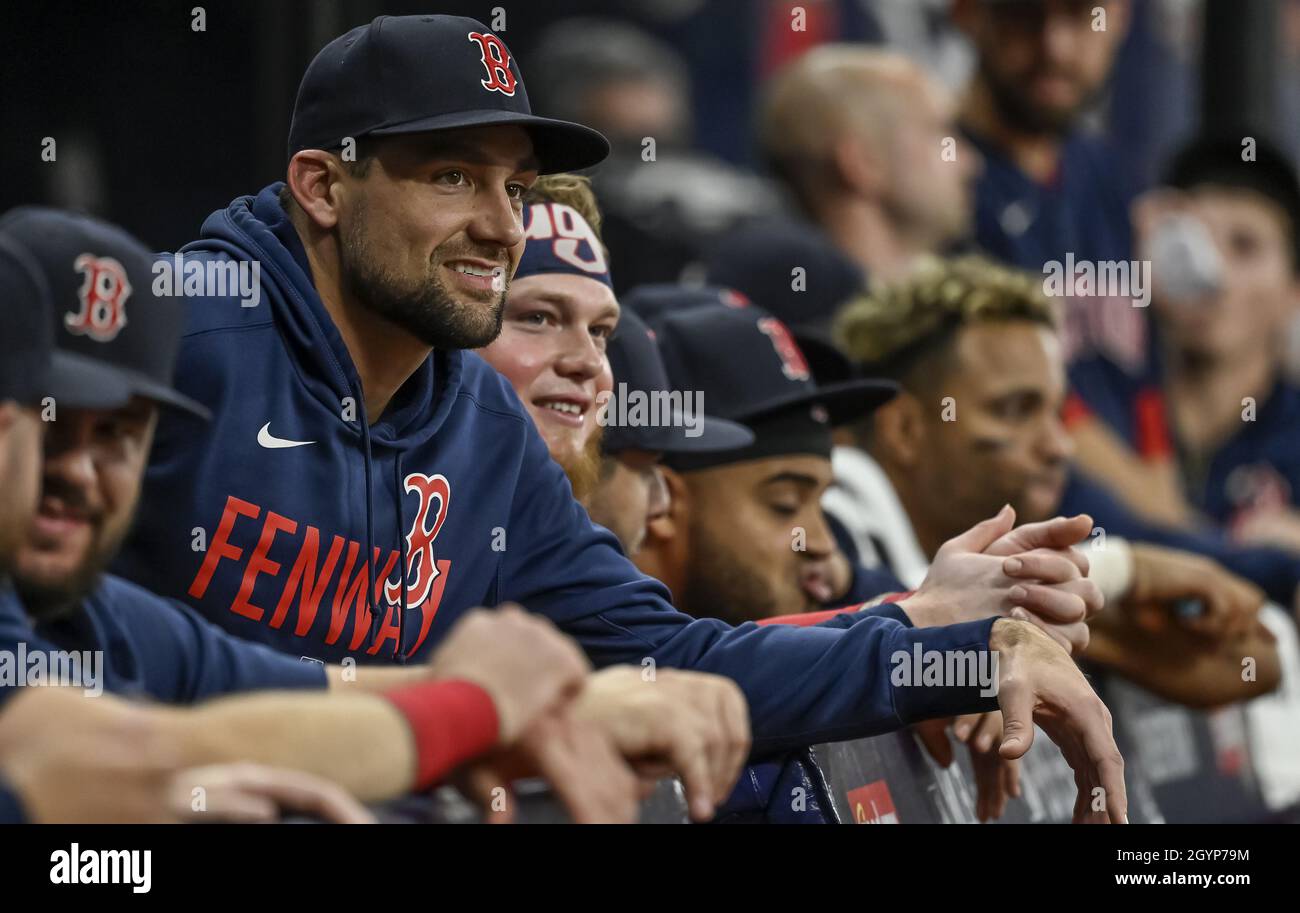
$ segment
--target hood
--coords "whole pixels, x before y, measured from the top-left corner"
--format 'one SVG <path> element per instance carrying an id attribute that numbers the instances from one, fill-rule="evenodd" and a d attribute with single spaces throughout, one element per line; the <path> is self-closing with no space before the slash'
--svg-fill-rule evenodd
<path id="1" fill-rule="evenodd" d="M 305 249 L 278 197 L 284 183 L 278 182 L 264 188 L 255 196 L 238 197 L 225 208 L 212 213 L 203 224 L 199 240 L 182 247 L 182 253 L 199 252 L 225 253 L 233 258 L 258 261 L 267 278 L 261 289 L 273 313 L 274 322 L 304 384 L 328 412 L 353 435 L 361 436 L 368 420 L 357 370 L 340 334 L 314 286 Z M 382 418 L 369 426 L 370 443 L 399 450 L 415 447 L 434 435 L 445 420 L 460 389 L 464 353 L 436 349 L 395 395 Z M 345 402 L 355 402 L 355 420 L 345 419 Z"/>

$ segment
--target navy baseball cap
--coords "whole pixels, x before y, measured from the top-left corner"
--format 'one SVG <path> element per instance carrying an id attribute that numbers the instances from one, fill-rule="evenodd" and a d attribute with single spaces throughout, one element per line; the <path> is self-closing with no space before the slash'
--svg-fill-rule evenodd
<path id="1" fill-rule="evenodd" d="M 0 402 L 10 400 L 32 405 L 47 396 L 75 407 L 98 408 L 108 404 L 111 398 L 104 388 L 105 372 L 94 361 L 55 350 L 51 316 L 53 304 L 39 266 L 27 250 L 12 239 L 0 234 Z"/>
<path id="2" fill-rule="evenodd" d="M 822 407 L 814 410 L 830 428 L 859 419 L 896 395 L 898 388 L 893 382 L 861 379 L 819 387 L 792 333 L 783 322 L 757 306 L 732 307 L 705 305 L 682 310 L 670 310 L 652 323 L 668 374 L 674 389 L 703 391 L 710 413 L 746 424 L 798 407 Z"/>
<path id="3" fill-rule="evenodd" d="M 715 285 L 691 286 L 668 282 L 644 284 L 634 287 L 619 298 L 624 314 L 630 309 L 652 326 L 661 316 L 670 311 L 681 310 L 708 304 L 736 307 L 746 306 L 751 303 L 745 295 L 733 289 Z"/>
<path id="4" fill-rule="evenodd" d="M 835 344 L 832 328 L 836 313 L 854 296 L 866 290 L 866 275 L 856 264 L 837 249 L 832 241 L 815 227 L 788 219 L 759 221 L 725 234 L 716 244 L 706 259 L 706 280 L 713 284 L 731 287 L 785 323 L 795 335 L 819 384 L 845 381 L 855 376 L 852 363 Z M 796 289 L 796 275 L 801 281 Z"/>
<path id="5" fill-rule="evenodd" d="M 211 417 L 206 407 L 172 389 L 172 376 L 186 316 L 181 302 L 153 293 L 153 254 L 140 242 L 120 228 L 88 216 L 43 207 L 21 207 L 0 218 L 0 236 L 24 250 L 48 293 L 47 319 L 53 329 L 54 347 L 64 356 L 72 356 L 80 365 L 93 364 L 99 388 L 95 402 L 79 404 L 95 408 L 116 408 L 138 395 L 203 418 Z"/>
<path id="6" fill-rule="evenodd" d="M 307 68 L 298 91 L 289 132 L 289 156 L 303 149 L 337 149 L 346 137 L 381 136 L 493 125 L 516 125 L 529 131 L 543 174 L 591 168 L 609 155 L 609 143 L 598 131 L 573 123 L 533 115 L 517 61 L 499 37 L 475 19 L 442 15 L 382 16 L 333 40 L 320 51 Z"/>
<path id="7" fill-rule="evenodd" d="M 667 421 L 652 426 L 617 422 L 627 406 L 620 411 L 620 399 L 638 395 L 670 394 L 673 390 L 652 331 L 635 313 L 623 310 L 615 333 L 609 340 L 606 351 L 615 383 L 613 395 L 601 413 L 605 430 L 601 445 L 606 453 L 614 454 L 631 449 L 667 453 L 712 452 L 745 448 L 754 442 L 754 434 L 742 425 L 703 414 L 698 416 L 684 415 L 679 408 L 672 408 Z"/>

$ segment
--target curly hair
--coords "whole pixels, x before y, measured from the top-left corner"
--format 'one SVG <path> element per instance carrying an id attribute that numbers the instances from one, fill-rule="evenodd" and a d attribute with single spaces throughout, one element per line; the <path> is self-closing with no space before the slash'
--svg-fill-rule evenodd
<path id="1" fill-rule="evenodd" d="M 590 224 L 598 239 L 601 235 L 602 218 L 589 178 L 582 175 L 561 173 L 540 176 L 525 196 L 525 203 L 554 202 L 569 206 L 575 210 Z"/>
<path id="2" fill-rule="evenodd" d="M 846 304 L 836 317 L 836 336 L 845 353 L 872 375 L 888 377 L 911 387 L 924 376 L 933 377 L 940 371 L 931 371 L 933 357 L 945 351 L 960 327 L 982 322 L 1025 320 L 1056 328 L 1055 308 L 1042 291 L 1040 280 L 1031 274 L 1001 267 L 977 255 L 948 260 L 931 259 L 902 281 L 881 287 Z"/>

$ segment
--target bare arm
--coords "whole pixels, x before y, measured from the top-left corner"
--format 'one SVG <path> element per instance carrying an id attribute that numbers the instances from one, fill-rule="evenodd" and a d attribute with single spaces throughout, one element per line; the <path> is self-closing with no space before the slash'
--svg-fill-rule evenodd
<path id="1" fill-rule="evenodd" d="M 1229 639 L 1209 639 L 1173 623 L 1158 631 L 1147 630 L 1117 613 L 1097 618 L 1091 623 L 1092 637 L 1084 658 L 1110 668 L 1142 687 L 1163 698 L 1195 709 L 1206 709 L 1256 697 L 1274 690 L 1281 681 L 1280 663 L 1274 638 L 1263 625 L 1258 623 L 1245 635 Z"/>
<path id="2" fill-rule="evenodd" d="M 170 753 L 174 752 L 182 768 L 241 760 L 301 770 L 331 780 L 366 802 L 403 795 L 415 785 L 416 751 L 410 730 L 400 711 L 382 698 L 366 694 L 318 694 L 268 692 L 216 700 L 187 711 L 153 707 L 153 732 Z"/>

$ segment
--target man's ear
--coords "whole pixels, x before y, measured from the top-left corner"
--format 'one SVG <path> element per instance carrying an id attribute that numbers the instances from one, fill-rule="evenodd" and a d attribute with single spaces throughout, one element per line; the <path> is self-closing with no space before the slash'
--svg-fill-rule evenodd
<path id="1" fill-rule="evenodd" d="M 679 473 L 666 466 L 660 467 L 669 498 L 668 510 L 647 523 L 647 540 L 655 539 L 661 542 L 672 541 L 689 528 L 691 501 L 690 491 L 683 478 Z"/>
<path id="2" fill-rule="evenodd" d="M 845 133 L 832 145 L 831 156 L 838 183 L 860 197 L 873 198 L 879 196 L 882 172 L 876 157 L 862 137 L 851 133 Z"/>
<path id="3" fill-rule="evenodd" d="M 909 392 L 902 391 L 892 400 L 879 407 L 873 415 L 873 443 L 876 454 L 884 462 L 891 462 L 903 468 L 909 468 L 917 462 L 925 444 L 925 419 L 922 401 Z"/>
<path id="4" fill-rule="evenodd" d="M 647 523 L 645 540 L 632 559 L 637 568 L 643 573 L 664 583 L 676 599 L 685 585 L 685 570 L 689 556 L 689 526 L 691 503 L 689 490 L 682 476 L 664 465 L 661 469 L 670 500 L 668 510 Z"/>
<path id="5" fill-rule="evenodd" d="M 296 203 L 316 227 L 322 230 L 330 230 L 337 225 L 339 217 L 339 190 L 343 175 L 342 169 L 335 156 L 322 150 L 308 149 L 299 151 L 291 159 L 286 177 L 286 183 Z"/>

